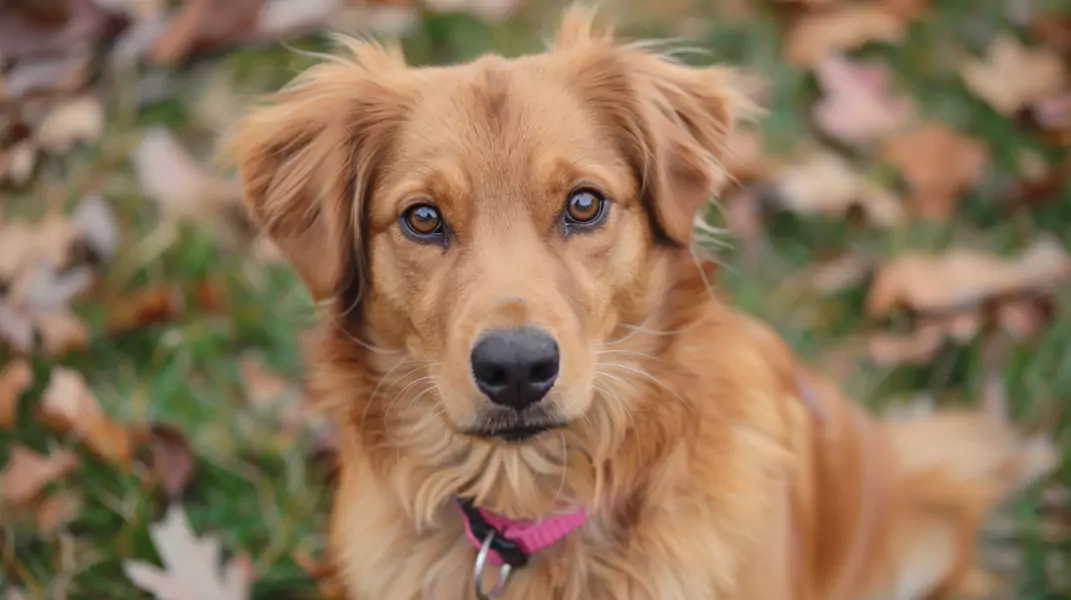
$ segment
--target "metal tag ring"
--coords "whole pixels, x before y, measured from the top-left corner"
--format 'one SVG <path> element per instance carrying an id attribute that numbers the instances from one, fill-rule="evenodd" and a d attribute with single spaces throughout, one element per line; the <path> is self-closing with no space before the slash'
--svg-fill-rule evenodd
<path id="1" fill-rule="evenodd" d="M 504 563 L 499 567 L 498 578 L 491 590 L 486 592 L 482 588 L 482 582 L 484 570 L 491 548 L 491 543 L 497 533 L 492 530 L 485 537 L 482 543 L 474 564 L 474 587 L 477 600 L 492 600 L 502 593 L 509 578 L 511 571 L 511 567 L 508 563 Z"/>

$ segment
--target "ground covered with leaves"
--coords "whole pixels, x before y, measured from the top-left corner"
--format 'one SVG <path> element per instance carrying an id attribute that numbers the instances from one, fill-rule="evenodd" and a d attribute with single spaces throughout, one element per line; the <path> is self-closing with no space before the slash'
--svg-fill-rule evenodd
<path id="1" fill-rule="evenodd" d="M 327 51 L 323 27 L 400 37 L 416 65 L 464 60 L 492 50 L 509 55 L 537 49 L 557 18 L 556 5 L 504 0 L 439 0 L 424 3 L 327 0 L 0 0 L 0 598 L 179 598 L 184 599 L 311 598 L 335 593 L 321 557 L 333 443 L 330 427 L 301 408 L 302 334 L 313 320 L 313 307 L 293 274 L 243 217 L 236 181 L 209 162 L 214 146 L 247 101 L 284 83 L 314 60 L 307 51 Z M 753 75 L 748 91 L 767 113 L 731 139 L 726 165 L 734 180 L 709 215 L 725 287 L 739 306 L 771 322 L 798 351 L 875 410 L 901 411 L 994 400 L 1005 402 L 1025 430 L 1053 438 L 1064 458 L 1071 454 L 1065 408 L 1071 395 L 1071 157 L 1071 5 L 1061 0 L 725 0 L 721 2 L 623 0 L 610 4 L 628 36 L 685 38 L 696 50 L 682 60 L 739 64 Z M 994 516 L 983 540 L 985 560 L 1009 582 L 1006 597 L 1037 600 L 1071 595 L 1071 470 L 1064 466 L 1024 498 Z"/>

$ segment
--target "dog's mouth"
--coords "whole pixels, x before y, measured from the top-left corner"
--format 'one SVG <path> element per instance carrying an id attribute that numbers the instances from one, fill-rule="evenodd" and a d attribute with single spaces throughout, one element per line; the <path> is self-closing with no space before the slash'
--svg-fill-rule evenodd
<path id="1" fill-rule="evenodd" d="M 532 439 L 545 432 L 564 427 L 569 423 L 548 411 L 539 409 L 534 410 L 529 409 L 519 413 L 512 411 L 499 411 L 486 415 L 474 426 L 464 431 L 468 435 L 484 438 L 494 438 L 510 443 L 519 443 Z"/>

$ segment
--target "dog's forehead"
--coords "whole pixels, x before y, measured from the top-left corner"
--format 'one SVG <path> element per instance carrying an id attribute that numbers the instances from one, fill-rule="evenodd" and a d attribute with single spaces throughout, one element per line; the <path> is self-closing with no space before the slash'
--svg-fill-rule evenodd
<path id="1" fill-rule="evenodd" d="M 471 64 L 434 70 L 421 77 L 420 95 L 396 141 L 396 159 L 400 168 L 413 167 L 418 169 L 429 161 L 450 160 L 472 176 L 497 176 L 516 181 L 517 171 L 530 172 L 542 161 L 573 157 L 593 161 L 615 159 L 607 134 L 599 127 L 597 115 L 580 101 L 569 87 L 560 67 L 549 57 L 537 56 L 520 59 L 485 58 Z"/>

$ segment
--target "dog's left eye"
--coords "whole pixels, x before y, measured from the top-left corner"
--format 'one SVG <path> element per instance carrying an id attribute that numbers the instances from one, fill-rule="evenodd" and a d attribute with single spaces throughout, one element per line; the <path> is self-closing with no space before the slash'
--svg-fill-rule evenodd
<path id="1" fill-rule="evenodd" d="M 567 224 L 582 225 L 592 225 L 599 221 L 605 213 L 605 197 L 598 191 L 591 188 L 582 188 L 572 192 L 567 199 L 565 217 Z"/>
<path id="2" fill-rule="evenodd" d="M 429 238 L 437 236 L 443 233 L 443 221 L 438 209 L 430 204 L 423 203 L 412 206 L 406 210 L 401 219 L 403 225 L 409 234 L 419 238 Z"/>

